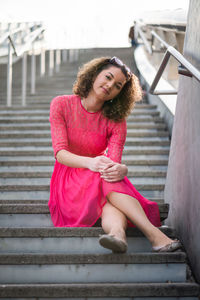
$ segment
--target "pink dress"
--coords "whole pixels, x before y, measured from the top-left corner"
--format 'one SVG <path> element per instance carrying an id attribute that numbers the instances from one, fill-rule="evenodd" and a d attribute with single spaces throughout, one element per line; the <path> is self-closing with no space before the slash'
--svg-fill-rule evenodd
<path id="1" fill-rule="evenodd" d="M 134 187 L 127 177 L 120 181 L 112 183 L 109 183 L 102 179 L 99 172 L 94 172 L 84 168 L 74 168 L 62 165 L 56 159 L 50 185 L 50 198 L 48 203 L 53 224 L 58 227 L 90 227 L 94 225 L 102 213 L 102 209 L 107 201 L 106 196 L 109 192 L 113 191 L 130 195 L 138 200 L 142 206 L 149 220 L 156 226 L 160 226 L 160 217 L 157 203 L 150 201 L 142 196 Z M 95 157 L 101 155 L 106 155 L 116 162 L 121 162 L 122 153 L 126 138 L 126 121 L 117 123 L 104 117 L 100 111 L 94 113 L 90 113 L 85 110 L 81 103 L 81 97 L 74 95 L 64 95 L 56 97 L 52 100 L 50 108 L 50 116 L 52 143 L 55 155 L 59 150 L 64 149 L 78 155 L 84 156 Z M 129 220 L 128 226 L 134 226 Z"/>

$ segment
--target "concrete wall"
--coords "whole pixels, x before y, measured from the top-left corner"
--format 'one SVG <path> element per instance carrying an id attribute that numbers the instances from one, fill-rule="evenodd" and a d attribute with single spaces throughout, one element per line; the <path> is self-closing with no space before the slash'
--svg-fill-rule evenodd
<path id="1" fill-rule="evenodd" d="M 170 154 L 167 178 L 165 190 L 165 202 L 170 203 L 170 208 L 169 217 L 166 223 L 176 228 L 178 234 L 186 249 L 195 278 L 200 284 L 200 84 L 196 79 L 188 77 L 180 76 L 179 90 L 177 100 L 176 110 L 172 135 Z M 196 68 L 200 70 L 200 35 L 199 31 L 200 25 L 200 0 L 191 0 L 188 15 L 188 20 L 184 45 L 184 55 Z"/>

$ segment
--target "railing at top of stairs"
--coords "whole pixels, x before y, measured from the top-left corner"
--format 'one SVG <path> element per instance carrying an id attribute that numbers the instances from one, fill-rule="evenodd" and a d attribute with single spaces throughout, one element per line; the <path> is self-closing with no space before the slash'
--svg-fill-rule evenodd
<path id="1" fill-rule="evenodd" d="M 7 106 L 10 107 L 12 106 L 12 76 L 13 60 L 13 56 L 15 56 L 22 59 L 22 106 L 26 106 L 26 99 L 27 73 L 27 56 L 28 52 L 31 52 L 31 95 L 34 95 L 36 91 L 35 84 L 36 86 L 36 59 L 35 44 L 39 42 L 36 49 L 40 51 L 40 76 L 44 76 L 45 72 L 45 52 L 46 50 L 44 44 L 44 33 L 45 29 L 42 23 L 18 23 L 14 28 L 12 23 L 8 24 L 8 26 L 0 38 L 0 47 L 7 49 L 6 53 L 7 59 Z M 52 77 L 54 70 L 58 73 L 60 69 L 61 59 L 65 62 L 67 61 L 67 49 L 63 49 L 63 54 L 61 57 L 61 49 L 49 49 L 49 70 L 48 75 Z M 78 51 L 70 48 L 69 57 L 70 62 L 78 60 Z M 54 50 L 55 52 L 55 65 L 54 62 Z"/>
<path id="2" fill-rule="evenodd" d="M 200 83 L 200 71 L 195 67 L 178 51 L 167 43 L 153 30 L 151 32 L 152 37 L 157 39 L 160 42 L 161 46 L 167 49 L 164 56 L 159 68 L 153 81 L 150 87 L 148 92 L 151 94 L 158 95 L 168 95 L 177 94 L 176 90 L 172 90 L 155 91 L 155 89 L 163 73 L 171 55 L 181 64 L 178 68 L 178 73 L 189 77 L 193 77 L 197 79 Z M 153 53 L 152 43 L 150 44 L 143 31 L 142 32 L 142 28 L 143 27 L 138 24 L 137 23 L 137 28 L 138 34 L 141 38 L 148 53 L 151 54 Z"/>

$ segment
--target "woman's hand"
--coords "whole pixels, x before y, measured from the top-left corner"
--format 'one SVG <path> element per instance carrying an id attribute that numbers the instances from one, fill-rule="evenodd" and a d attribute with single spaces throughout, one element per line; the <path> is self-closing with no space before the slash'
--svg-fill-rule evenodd
<path id="1" fill-rule="evenodd" d="M 108 182 L 114 182 L 122 180 L 127 175 L 128 171 L 128 169 L 126 165 L 117 163 L 114 162 L 113 166 L 110 167 L 106 169 L 101 172 L 101 178 Z"/>
<path id="2" fill-rule="evenodd" d="M 88 165 L 88 167 L 91 171 L 96 172 L 102 172 L 107 169 L 113 167 L 115 163 L 109 158 L 108 157 L 101 155 L 103 156 L 98 156 L 93 158 L 89 158 Z"/>

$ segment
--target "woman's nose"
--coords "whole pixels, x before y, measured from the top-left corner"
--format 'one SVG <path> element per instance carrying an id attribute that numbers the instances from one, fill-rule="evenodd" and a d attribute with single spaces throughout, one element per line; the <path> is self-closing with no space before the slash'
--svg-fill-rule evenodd
<path id="1" fill-rule="evenodd" d="M 107 87 L 109 90 L 112 89 L 112 88 L 114 84 L 112 81 L 110 81 L 107 83 Z"/>

